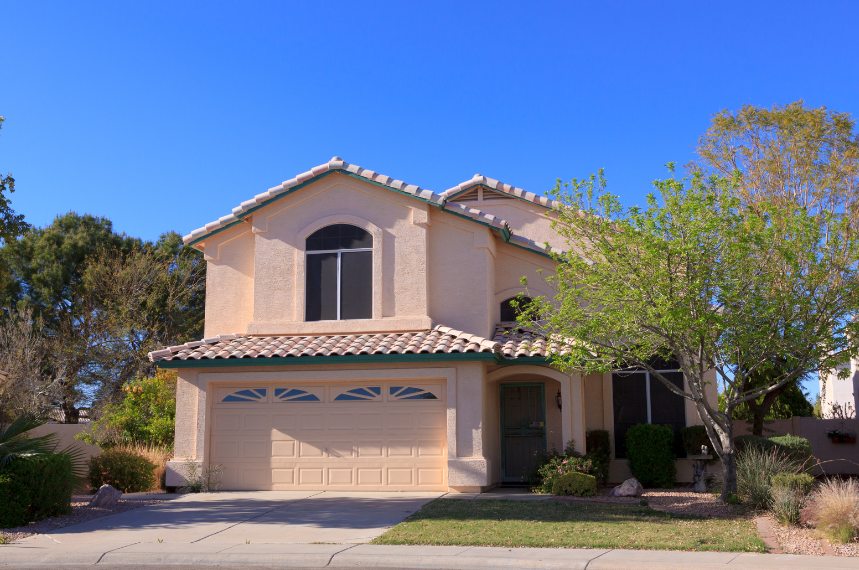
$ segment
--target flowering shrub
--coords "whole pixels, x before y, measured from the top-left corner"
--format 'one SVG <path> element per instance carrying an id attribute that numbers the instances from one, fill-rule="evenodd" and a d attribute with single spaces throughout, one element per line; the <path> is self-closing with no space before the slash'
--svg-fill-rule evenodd
<path id="1" fill-rule="evenodd" d="M 596 474 L 596 469 L 592 459 L 581 457 L 560 456 L 552 458 L 537 470 L 541 481 L 531 489 L 539 493 L 551 493 L 555 482 L 559 478 L 569 473 L 583 473 L 592 476 Z"/>

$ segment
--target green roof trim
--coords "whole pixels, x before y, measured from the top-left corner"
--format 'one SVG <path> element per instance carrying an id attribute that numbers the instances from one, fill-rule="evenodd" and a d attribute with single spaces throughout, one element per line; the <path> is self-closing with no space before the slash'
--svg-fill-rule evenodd
<path id="1" fill-rule="evenodd" d="M 193 246 L 198 243 L 204 240 L 209 238 L 214 235 L 224 231 L 244 222 L 244 219 L 239 219 L 223 227 L 208 233 L 194 240 L 187 244 L 188 247 Z"/>

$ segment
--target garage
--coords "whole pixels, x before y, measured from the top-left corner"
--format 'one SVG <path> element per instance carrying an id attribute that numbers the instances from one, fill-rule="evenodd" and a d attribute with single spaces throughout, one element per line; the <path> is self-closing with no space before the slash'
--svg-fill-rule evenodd
<path id="1" fill-rule="evenodd" d="M 222 490 L 340 490 L 447 491 L 447 428 L 445 384 L 386 381 L 365 383 L 243 383 L 239 385 L 213 385 L 211 405 L 210 465 L 223 465 Z"/>

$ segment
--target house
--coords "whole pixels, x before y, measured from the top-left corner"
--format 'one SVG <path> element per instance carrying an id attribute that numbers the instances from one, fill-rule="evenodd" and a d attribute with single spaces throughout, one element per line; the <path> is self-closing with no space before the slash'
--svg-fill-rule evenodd
<path id="1" fill-rule="evenodd" d="M 823 419 L 840 419 L 857 417 L 856 412 L 859 407 L 859 361 L 851 358 L 850 362 L 844 364 L 839 369 L 847 368 L 849 374 L 847 378 L 843 379 L 838 378 L 838 371 L 825 375 L 820 375 L 819 380 L 821 407 L 821 411 Z"/>
<path id="2" fill-rule="evenodd" d="M 669 423 L 678 428 L 699 421 L 694 407 L 642 373 L 586 376 L 562 373 L 548 364 L 546 339 L 517 328 L 511 299 L 526 291 L 520 279 L 528 276 L 530 295 L 552 294 L 538 272 L 551 272 L 555 264 L 546 248 L 565 246 L 551 228 L 553 201 L 479 175 L 440 194 L 334 159 L 242 203 L 229 214 L 185 236 L 185 242 L 202 251 L 207 262 L 206 339 L 150 353 L 157 365 L 178 370 L 175 458 L 168 466 L 168 485 L 181 484 L 185 462 L 224 466 L 223 489 L 431 490 L 473 492 L 506 482 L 519 483 L 540 449 L 562 449 L 569 440 L 583 453 L 587 429 L 609 429 L 614 446 L 611 479 L 627 477 L 623 434 L 628 427 L 640 422 Z M 691 481 L 691 466 L 679 459 L 680 477 Z"/>

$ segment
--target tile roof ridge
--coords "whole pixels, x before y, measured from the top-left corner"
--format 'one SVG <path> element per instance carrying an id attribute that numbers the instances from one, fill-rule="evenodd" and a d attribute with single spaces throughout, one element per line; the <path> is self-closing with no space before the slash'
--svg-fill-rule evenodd
<path id="1" fill-rule="evenodd" d="M 519 198 L 524 200 L 550 209 L 554 209 L 558 205 L 557 201 L 536 194 L 489 177 L 479 174 L 475 174 L 472 178 L 457 185 L 441 193 L 441 196 L 447 200 L 451 200 L 456 196 L 476 186 L 482 185 L 498 192 Z"/>

